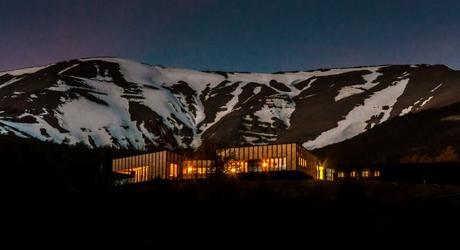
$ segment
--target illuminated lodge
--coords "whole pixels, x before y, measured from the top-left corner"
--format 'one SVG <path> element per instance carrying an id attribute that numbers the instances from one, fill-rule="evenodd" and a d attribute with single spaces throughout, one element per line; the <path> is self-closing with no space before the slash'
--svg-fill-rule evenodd
<path id="1" fill-rule="evenodd" d="M 323 180 L 333 180 L 334 176 L 334 170 L 327 168 L 320 163 L 317 157 L 298 144 L 292 143 L 288 144 L 279 144 L 237 147 L 218 149 L 207 157 L 207 159 L 193 159 L 193 157 L 186 157 L 180 154 L 169 151 L 162 151 L 115 159 L 112 160 L 112 169 L 115 173 L 126 176 L 127 183 L 135 183 L 144 182 L 159 178 L 173 180 L 200 179 L 204 179 L 215 173 L 220 164 L 223 172 L 230 175 L 236 175 L 248 173 L 257 173 L 278 172 L 282 171 L 289 172 L 300 172 L 314 179 Z"/>

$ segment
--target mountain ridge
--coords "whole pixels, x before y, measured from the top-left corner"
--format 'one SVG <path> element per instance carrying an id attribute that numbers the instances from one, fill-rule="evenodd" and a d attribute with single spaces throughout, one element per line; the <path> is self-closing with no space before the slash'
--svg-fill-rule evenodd
<path id="1" fill-rule="evenodd" d="M 247 73 L 192 70 L 151 65 L 113 57 L 99 57 L 69 60 L 39 67 L 0 72 L 0 133 L 66 144 L 82 143 L 90 147 L 134 148 L 144 150 L 159 148 L 197 148 L 205 141 L 228 145 L 298 142 L 313 150 L 344 142 L 366 132 L 387 121 L 422 111 L 445 107 L 460 102 L 459 89 L 460 73 L 444 65 L 386 65 L 269 73 Z"/>
<path id="2" fill-rule="evenodd" d="M 281 70 L 270 72 L 246 71 L 229 70 L 215 69 L 206 69 L 188 68 L 173 66 L 166 66 L 162 64 L 153 64 L 148 62 L 140 61 L 136 61 L 135 59 L 113 56 L 108 55 L 106 56 L 102 55 L 100 56 L 93 56 L 85 57 L 71 58 L 60 61 L 61 62 L 78 60 L 109 59 L 119 59 L 138 63 L 153 67 L 167 68 L 178 69 L 187 69 L 201 72 L 212 73 L 218 72 L 231 73 L 249 73 L 272 74 L 288 73 L 305 72 L 309 72 L 326 70 L 335 69 L 356 69 L 370 67 L 400 66 L 414 65 L 415 66 L 442 66 L 446 67 L 451 70 L 458 71 L 458 70 L 453 68 L 448 65 L 440 63 L 431 64 L 427 63 L 417 63 L 413 64 L 409 63 L 398 63 L 394 64 L 390 63 L 381 64 L 359 65 L 342 66 L 334 67 L 324 67 L 314 68 L 299 70 Z M 9 69 L 4 69 L 0 70 L 0 74 L 5 73 L 36 68 L 40 68 L 48 66 L 55 64 L 56 63 L 49 63 L 47 64 L 33 65 L 29 66 Z"/>

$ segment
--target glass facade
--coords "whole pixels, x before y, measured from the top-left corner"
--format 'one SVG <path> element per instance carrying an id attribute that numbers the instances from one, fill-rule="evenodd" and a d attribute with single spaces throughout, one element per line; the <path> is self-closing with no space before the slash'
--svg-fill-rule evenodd
<path id="1" fill-rule="evenodd" d="M 208 177 L 213 171 L 213 161 L 211 160 L 184 160 L 182 163 L 182 178 L 185 179 L 203 179 Z"/>
<path id="2" fill-rule="evenodd" d="M 112 171 L 125 174 L 129 176 L 129 183 L 133 183 L 149 181 L 157 178 L 168 179 L 204 179 L 216 171 L 215 157 L 221 162 L 223 162 L 223 169 L 226 174 L 237 174 L 255 172 L 294 171 L 299 171 L 308 175 L 315 179 L 328 179 L 329 172 L 322 166 L 320 166 L 318 159 L 312 154 L 300 145 L 293 143 L 288 144 L 280 144 L 249 146 L 225 148 L 216 150 L 215 156 L 211 156 L 207 159 L 189 159 L 181 155 L 168 151 L 163 151 L 116 159 L 112 160 Z"/>
<path id="3" fill-rule="evenodd" d="M 175 153 L 168 151 L 160 151 L 151 153 L 116 159 L 112 160 L 112 171 L 127 175 L 128 179 L 128 183 L 135 183 L 149 181 L 157 178 L 166 179 L 179 179 L 179 171 L 182 160 L 181 156 Z"/>
<path id="4" fill-rule="evenodd" d="M 300 145 L 294 144 L 274 144 L 272 145 L 267 145 L 227 148 L 217 150 L 218 157 L 230 162 L 236 167 L 230 167 L 230 170 L 226 170 L 226 172 L 234 172 L 238 173 L 245 172 L 260 172 L 283 171 L 301 171 L 314 177 L 315 177 L 315 170 L 317 163 L 317 158 L 312 155 L 302 154 L 298 154 Z M 299 168 L 301 162 L 304 166 L 304 170 Z M 311 165 L 312 170 L 309 169 Z"/>
<path id="5" fill-rule="evenodd" d="M 320 164 L 316 156 L 315 156 L 301 146 L 296 144 L 296 148 L 297 170 L 313 177 L 316 179 L 324 180 L 325 178 L 324 167 L 319 165 Z"/>

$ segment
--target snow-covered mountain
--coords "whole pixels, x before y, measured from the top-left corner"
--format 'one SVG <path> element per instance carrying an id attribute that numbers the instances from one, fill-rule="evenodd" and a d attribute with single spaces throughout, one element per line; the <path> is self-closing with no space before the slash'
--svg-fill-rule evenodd
<path id="1" fill-rule="evenodd" d="M 371 130 L 377 125 L 427 110 L 441 109 L 460 102 L 460 73 L 443 65 L 393 65 L 292 72 L 279 72 L 271 74 L 224 72 L 208 72 L 153 66 L 117 58 L 90 58 L 67 61 L 45 66 L 0 73 L 0 133 L 14 135 L 67 144 L 83 143 L 91 147 L 104 147 L 148 149 L 161 147 L 176 148 L 197 148 L 205 141 L 228 145 L 273 143 L 278 142 L 299 142 L 311 150 L 342 142 Z M 459 122 L 460 112 L 444 119 Z"/>

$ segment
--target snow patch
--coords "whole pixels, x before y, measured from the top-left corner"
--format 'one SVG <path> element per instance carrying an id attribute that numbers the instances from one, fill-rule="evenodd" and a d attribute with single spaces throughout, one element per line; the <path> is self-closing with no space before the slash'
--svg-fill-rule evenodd
<path id="1" fill-rule="evenodd" d="M 259 137 L 244 135 L 242 136 L 244 141 L 247 143 L 252 144 L 259 140 Z"/>
<path id="2" fill-rule="evenodd" d="M 282 97 L 278 98 L 274 97 L 276 98 L 271 98 L 266 100 L 266 102 L 262 108 L 254 113 L 257 118 L 259 122 L 268 123 L 271 127 L 276 118 L 280 120 L 285 124 L 287 128 L 290 126 L 290 118 L 295 109 L 295 103 Z"/>
<path id="3" fill-rule="evenodd" d="M 61 80 L 58 80 L 56 84 L 51 87 L 48 88 L 48 90 L 61 92 L 65 92 L 73 88 L 71 87 Z"/>
<path id="4" fill-rule="evenodd" d="M 376 79 L 383 74 L 377 71 L 381 68 L 376 68 L 370 73 L 362 76 L 362 77 L 366 82 L 363 84 L 354 85 L 350 86 L 346 86 L 340 89 L 338 94 L 335 98 L 336 102 L 342 99 L 358 94 L 363 93 L 363 92 L 372 88 L 379 84 L 377 83 L 379 82 L 375 82 Z"/>
<path id="5" fill-rule="evenodd" d="M 438 89 L 444 84 L 442 83 L 441 83 L 438 85 L 429 92 L 433 93 L 434 92 Z"/>
<path id="6" fill-rule="evenodd" d="M 80 64 L 75 64 L 71 66 L 64 69 L 57 73 L 60 75 L 69 70 L 79 65 Z"/>
<path id="7" fill-rule="evenodd" d="M 22 77 L 17 77 L 19 78 L 13 78 L 6 82 L 0 85 L 0 88 L 3 88 L 15 83 L 15 82 L 19 81 L 23 79 Z"/>
<path id="8" fill-rule="evenodd" d="M 139 149 L 143 149 L 145 146 L 143 135 L 137 127 L 135 122 L 130 119 L 129 106 L 128 100 L 122 97 L 124 89 L 115 85 L 93 80 L 86 80 L 85 82 L 99 92 L 104 94 L 94 94 L 97 98 L 106 102 L 109 106 L 101 105 L 94 105 L 95 103 L 85 98 L 81 98 L 65 103 L 59 107 L 55 114 L 59 119 L 60 126 L 70 131 L 68 135 L 71 144 L 78 142 L 83 142 L 88 145 L 91 145 L 90 140 L 90 136 L 96 147 L 105 146 L 113 146 L 112 137 L 117 138 L 119 144 L 123 147 L 129 147 L 132 145 Z M 147 133 L 146 136 L 150 137 L 154 136 Z"/>
<path id="9" fill-rule="evenodd" d="M 213 122 L 204 124 L 204 125 L 200 127 L 200 129 L 202 132 L 202 133 L 226 115 L 233 111 L 234 111 L 234 107 L 238 102 L 238 97 L 242 92 L 242 88 L 241 86 L 237 86 L 237 88 L 230 94 L 233 96 L 231 100 L 224 105 L 223 107 L 225 107 L 225 110 L 217 112 L 215 116 L 216 116 Z"/>
<path id="10" fill-rule="evenodd" d="M 346 86 L 340 89 L 339 92 L 339 93 L 334 99 L 336 102 L 347 97 L 353 96 L 353 95 L 362 93 L 365 91 L 362 89 L 358 87 L 361 85 L 354 85 L 352 86 Z"/>
<path id="11" fill-rule="evenodd" d="M 18 76 L 26 74 L 30 74 L 38 72 L 38 71 L 50 66 L 54 65 L 52 64 L 50 64 L 48 65 L 36 67 L 26 68 L 9 71 L 0 72 L 0 76 L 2 76 L 8 74 L 14 76 Z"/>
<path id="12" fill-rule="evenodd" d="M 57 142 L 62 142 L 64 139 L 66 137 L 55 128 L 50 125 L 44 120 L 41 117 L 32 115 L 33 114 L 24 113 L 23 116 L 29 115 L 34 116 L 38 123 L 24 123 L 8 121 L 4 118 L 0 118 L 0 126 L 4 128 L 2 132 L 3 134 L 11 132 L 18 136 L 28 138 L 36 138 L 43 141 L 53 140 Z M 50 137 L 45 136 L 41 133 L 41 129 L 45 129 L 47 133 Z"/>
<path id="13" fill-rule="evenodd" d="M 430 96 L 429 98 L 424 101 L 423 102 L 420 106 L 421 107 L 422 107 L 426 104 L 431 100 L 433 99 L 433 96 Z"/>
<path id="14" fill-rule="evenodd" d="M 364 104 L 356 107 L 347 114 L 344 120 L 339 121 L 336 128 L 321 133 L 318 137 L 313 140 L 307 141 L 302 145 L 308 149 L 312 149 L 319 148 L 346 140 L 366 131 L 367 123 L 373 116 L 383 114 L 383 116 L 380 120 L 379 123 L 386 121 L 390 116 L 391 111 L 398 98 L 402 95 L 410 79 L 405 79 L 399 81 L 388 87 L 375 93 L 371 96 L 364 100 Z M 390 108 L 383 108 L 386 106 Z"/>
<path id="15" fill-rule="evenodd" d="M 258 95 L 256 94 L 260 93 L 261 89 L 261 86 L 256 86 L 258 87 L 255 87 L 253 91 L 254 95 Z"/>
<path id="16" fill-rule="evenodd" d="M 410 106 L 402 110 L 400 114 L 399 115 L 399 116 L 403 116 L 411 112 L 413 108 L 413 106 Z"/>

